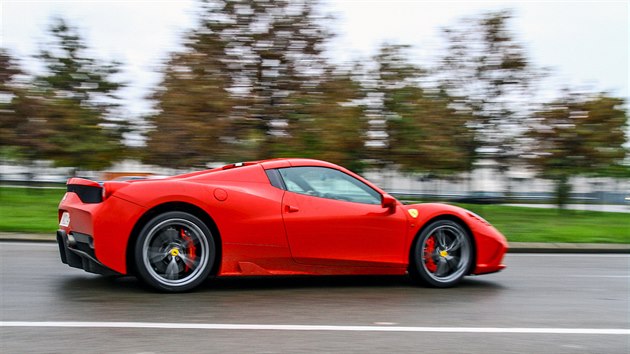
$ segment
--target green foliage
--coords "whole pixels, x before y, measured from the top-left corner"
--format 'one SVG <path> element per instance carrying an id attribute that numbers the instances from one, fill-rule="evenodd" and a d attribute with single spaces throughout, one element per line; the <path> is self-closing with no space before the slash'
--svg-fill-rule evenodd
<path id="1" fill-rule="evenodd" d="M 24 91 L 14 86 L 14 78 L 18 75 L 23 74 L 16 61 L 5 49 L 0 48 L 0 93 L 3 97 L 0 100 L 0 148 L 2 148 L 3 156 L 11 156 L 15 157 L 20 155 L 20 151 L 16 146 L 20 145 L 20 139 L 16 133 L 18 128 L 22 125 L 25 119 L 21 111 L 26 108 L 23 101 Z"/>
<path id="2" fill-rule="evenodd" d="M 327 73 L 313 90 L 295 94 L 288 98 L 287 103 L 292 109 L 288 116 L 288 125 L 286 129 L 286 134 L 275 137 L 272 141 L 272 155 L 279 157 L 301 157 L 321 159 L 342 165 L 356 172 L 361 172 L 364 168 L 363 162 L 365 158 L 364 151 L 361 147 L 364 143 L 364 134 L 367 125 L 362 107 L 353 102 L 360 98 L 358 85 L 347 74 L 335 73 Z"/>
<path id="3" fill-rule="evenodd" d="M 569 178 L 579 174 L 626 178 L 630 175 L 626 150 L 627 114 L 620 99 L 602 94 L 596 97 L 571 97 L 544 105 L 533 101 L 532 90 L 543 73 L 531 65 L 525 50 L 510 29 L 511 11 L 498 11 L 461 21 L 444 30 L 447 49 L 432 68 L 414 65 L 405 45 L 382 45 L 375 57 L 351 68 L 332 65 L 322 53 L 332 35 L 325 27 L 329 18 L 320 15 L 320 2 L 279 0 L 210 0 L 202 2 L 199 25 L 184 37 L 184 50 L 169 57 L 163 68 L 164 79 L 152 96 L 158 112 L 148 117 L 147 147 L 126 149 L 120 141 L 129 128 L 126 117 L 117 117 L 119 83 L 111 78 L 118 73 L 117 63 L 103 63 L 90 57 L 78 32 L 62 20 L 55 20 L 49 30 L 50 40 L 37 56 L 48 72 L 29 82 L 16 61 L 7 51 L 0 49 L 0 153 L 3 158 L 31 160 L 50 159 L 57 165 L 99 170 L 122 156 L 132 156 L 153 164 L 177 168 L 204 167 L 210 162 L 238 161 L 287 156 L 310 157 L 332 161 L 356 171 L 377 167 L 397 168 L 405 172 L 445 176 L 471 170 L 479 157 L 491 157 L 503 172 L 520 156 L 534 156 L 525 162 L 534 164 L 545 178 L 555 180 L 560 205 L 570 191 Z"/>
<path id="4" fill-rule="evenodd" d="M 86 55 L 87 48 L 76 29 L 68 25 L 64 19 L 56 18 L 49 29 L 49 33 L 52 37 L 47 46 L 41 50 L 38 58 L 42 60 L 47 69 L 48 74 L 37 78 L 37 84 L 51 96 L 64 97 L 80 103 L 88 103 L 94 107 L 109 106 L 106 103 L 96 101 L 102 95 L 115 98 L 114 93 L 122 86 L 118 83 L 110 80 L 110 76 L 118 72 L 117 63 L 103 64 Z"/>
<path id="5" fill-rule="evenodd" d="M 203 166 L 210 161 L 221 161 L 229 158 L 231 148 L 225 140 L 229 133 L 229 129 L 234 120 L 231 114 L 234 104 L 234 100 L 227 91 L 229 81 L 226 65 L 222 60 L 224 56 L 224 44 L 215 33 L 192 33 L 188 44 L 189 50 L 173 55 L 166 66 L 165 78 L 153 98 L 157 101 L 158 114 L 149 118 L 154 127 L 148 134 L 147 147 L 143 157 L 146 162 L 169 167 L 178 167 Z"/>
<path id="6" fill-rule="evenodd" d="M 564 98 L 546 105 L 543 110 L 537 112 L 532 120 L 527 136 L 534 142 L 530 148 L 531 157 L 528 161 L 537 168 L 542 176 L 555 181 L 557 186 L 558 205 L 564 205 L 569 192 L 568 178 L 580 174 L 621 176 L 627 169 L 621 165 L 628 151 L 622 146 L 626 143 L 626 131 L 628 124 L 627 113 L 621 108 L 625 101 L 602 94 L 593 97 L 571 94 Z"/>
<path id="7" fill-rule="evenodd" d="M 43 114 L 46 120 L 46 128 L 49 132 L 45 140 L 47 144 L 43 152 L 43 156 L 54 161 L 57 166 L 77 167 L 97 170 L 109 166 L 111 161 L 119 158 L 122 150 L 119 134 L 112 130 L 104 128 L 102 116 L 89 107 L 85 107 L 70 99 L 56 99 L 53 104 L 47 104 L 43 107 L 47 111 Z"/>
<path id="8" fill-rule="evenodd" d="M 39 152 L 42 158 L 53 160 L 57 166 L 78 167 L 88 169 L 100 169 L 106 167 L 124 151 L 121 141 L 124 127 L 108 119 L 107 114 L 117 106 L 115 92 L 122 86 L 109 78 L 117 72 L 116 65 L 99 63 L 85 54 L 86 47 L 76 30 L 67 25 L 63 19 L 57 19 L 50 28 L 52 39 L 47 48 L 43 49 L 39 56 L 49 70 L 47 74 L 36 78 L 35 85 L 42 109 L 38 114 L 43 122 L 44 138 L 47 143 Z"/>
<path id="9" fill-rule="evenodd" d="M 447 47 L 446 53 L 440 58 L 436 75 L 442 86 L 449 94 L 459 97 L 459 104 L 468 108 L 475 119 L 469 122 L 468 126 L 474 130 L 476 144 L 469 146 L 498 162 L 498 169 L 503 171 L 513 164 L 516 158 L 522 151 L 522 147 L 519 143 L 519 134 L 522 130 L 523 123 L 533 105 L 532 87 L 543 74 L 531 65 L 523 47 L 516 39 L 509 26 L 512 15 L 510 11 L 498 11 L 488 13 L 479 17 L 466 19 L 444 30 Z"/>
<path id="10" fill-rule="evenodd" d="M 444 90 L 434 89 L 423 89 L 418 83 L 424 75 L 424 71 L 410 63 L 403 52 L 406 46 L 383 45 L 375 58 L 378 68 L 374 74 L 376 85 L 374 93 L 383 93 L 382 108 L 379 115 L 385 122 L 384 130 L 387 135 L 387 148 L 383 160 L 390 161 L 403 171 L 428 173 L 446 175 L 471 170 L 475 154 L 473 130 L 468 127 L 473 118 L 470 113 L 455 108 L 456 98 L 449 96 Z"/>
<path id="11" fill-rule="evenodd" d="M 199 27 L 187 35 L 184 53 L 176 54 L 166 66 L 166 78 L 154 98 L 158 101 L 158 114 L 150 119 L 154 130 L 150 132 L 146 161 L 162 165 L 179 167 L 202 164 L 211 161 L 245 160 L 274 157 L 274 152 L 283 149 L 271 147 L 278 135 L 287 134 L 280 127 L 298 114 L 293 104 L 309 95 L 307 88 L 319 85 L 318 81 L 311 79 L 310 71 L 322 71 L 325 66 L 321 56 L 321 47 L 328 35 L 315 19 L 313 6 L 310 2 L 300 3 L 283 0 L 270 0 L 240 1 L 226 0 L 205 3 Z"/>
<path id="12" fill-rule="evenodd" d="M 471 170 L 474 155 L 469 146 L 474 144 L 474 135 L 466 124 L 473 118 L 464 112 L 457 112 L 451 105 L 453 100 L 443 92 L 431 92 L 415 87 L 406 87 L 391 92 L 397 106 L 394 111 L 397 117 L 388 120 L 389 150 L 391 159 L 404 171 L 430 173 L 440 175 L 447 175 L 459 172 Z"/>
<path id="13" fill-rule="evenodd" d="M 110 80 L 110 76 L 116 73 L 115 64 L 101 64 L 84 54 L 86 47 L 74 29 L 68 26 L 65 21 L 58 18 L 50 28 L 51 40 L 38 56 L 47 68 L 47 74 L 35 78 L 34 82 L 23 82 L 19 85 L 11 83 L 11 78 L 19 73 L 5 53 L 0 56 L 3 68 L 0 74 L 2 81 L 2 91 L 8 90 L 11 95 L 10 102 L 3 103 L 0 127 L 3 143 L 12 148 L 17 153 L 12 156 L 28 160 L 45 159 L 52 160 L 58 166 L 77 167 L 87 169 L 100 169 L 109 165 L 112 160 L 119 158 L 123 151 L 122 134 L 126 129 L 125 124 L 108 116 L 117 106 L 115 93 L 122 85 Z"/>

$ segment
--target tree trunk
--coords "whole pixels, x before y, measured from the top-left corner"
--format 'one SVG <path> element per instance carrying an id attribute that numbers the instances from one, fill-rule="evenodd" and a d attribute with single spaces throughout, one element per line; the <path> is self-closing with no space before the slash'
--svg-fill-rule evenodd
<path id="1" fill-rule="evenodd" d="M 562 176 L 556 180 L 556 204 L 560 210 L 564 209 L 568 201 L 571 188 L 568 177 L 566 176 Z"/>

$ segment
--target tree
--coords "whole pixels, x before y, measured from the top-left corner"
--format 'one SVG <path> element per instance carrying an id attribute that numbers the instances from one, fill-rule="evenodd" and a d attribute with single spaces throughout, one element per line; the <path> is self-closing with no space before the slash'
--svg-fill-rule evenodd
<path id="1" fill-rule="evenodd" d="M 296 101 L 292 96 L 303 97 L 305 92 L 316 87 L 327 66 L 322 55 L 323 47 L 331 35 L 321 25 L 322 18 L 316 14 L 314 2 L 306 1 L 267 0 L 252 0 L 248 1 L 227 1 L 223 12 L 232 19 L 231 24 L 221 29 L 221 33 L 226 45 L 226 54 L 235 94 L 240 100 L 239 106 L 245 106 L 244 112 L 255 124 L 260 140 L 258 146 L 258 158 L 271 158 L 276 135 L 285 133 L 277 128 L 287 123 L 296 108 L 291 103 Z"/>
<path id="2" fill-rule="evenodd" d="M 395 112 L 396 116 L 388 121 L 389 149 L 392 159 L 403 171 L 414 172 L 422 172 L 437 175 L 451 175 L 458 172 L 470 171 L 475 157 L 474 152 L 474 134 L 466 125 L 472 118 L 469 113 L 458 111 L 454 106 L 455 99 L 449 97 L 443 90 L 437 91 L 427 90 L 417 87 L 405 87 L 391 93 L 396 103 Z"/>
<path id="3" fill-rule="evenodd" d="M 149 134 L 146 161 L 179 167 L 204 164 L 211 161 L 223 161 L 273 157 L 277 135 L 287 135 L 283 128 L 300 108 L 294 105 L 317 86 L 325 67 L 320 49 L 327 36 L 316 20 L 311 2 L 292 2 L 285 0 L 252 0 L 248 1 L 216 0 L 205 2 L 199 26 L 187 35 L 184 52 L 174 55 L 165 70 L 165 78 L 155 97 L 159 114 L 149 118 L 154 128 Z"/>
<path id="4" fill-rule="evenodd" d="M 186 51 L 173 55 L 165 68 L 165 76 L 158 90 L 153 97 L 157 102 L 158 113 L 149 119 L 153 127 L 148 136 L 147 146 L 144 156 L 145 161 L 163 166 L 176 167 L 204 166 L 210 161 L 226 161 L 229 157 L 229 152 L 234 150 L 232 144 L 226 140 L 230 130 L 231 118 L 230 114 L 234 106 L 234 101 L 227 90 L 230 84 L 225 61 L 225 44 L 216 32 L 200 32 L 191 33 L 186 43 Z"/>
<path id="5" fill-rule="evenodd" d="M 470 128 L 474 129 L 476 145 L 471 145 L 477 152 L 495 160 L 499 171 L 504 172 L 514 162 L 521 153 L 520 136 L 523 132 L 525 119 L 532 108 L 532 93 L 531 88 L 541 76 L 541 72 L 531 66 L 522 46 L 515 39 L 508 26 L 512 15 L 509 11 L 500 11 L 487 14 L 479 18 L 464 19 L 459 25 L 443 30 L 448 44 L 445 55 L 441 58 L 436 75 L 442 86 L 450 95 L 465 98 L 462 102 L 472 111 L 475 119 L 469 123 Z"/>
<path id="6" fill-rule="evenodd" d="M 37 57 L 44 62 L 47 70 L 46 74 L 36 77 L 34 83 L 35 87 L 33 92 L 43 109 L 35 113 L 33 119 L 40 122 L 43 127 L 45 144 L 38 155 L 39 158 L 52 159 L 56 165 L 92 169 L 98 169 L 108 166 L 112 160 L 119 158 L 123 152 L 122 135 L 125 130 L 125 120 L 108 115 L 118 106 L 117 90 L 121 88 L 121 84 L 112 80 L 112 76 L 117 73 L 116 63 L 102 64 L 87 55 L 87 48 L 75 29 L 70 26 L 62 19 L 56 19 L 49 29 L 52 39 Z"/>
<path id="7" fill-rule="evenodd" d="M 287 101 L 292 110 L 288 117 L 285 133 L 274 137 L 271 147 L 273 155 L 279 157 L 301 157 L 322 159 L 342 165 L 356 172 L 360 172 L 364 169 L 365 149 L 365 133 L 367 129 L 367 122 L 364 117 L 363 108 L 356 101 L 362 98 L 359 86 L 348 73 L 326 71 L 318 86 L 309 91 L 303 92 L 290 96 Z"/>
<path id="8" fill-rule="evenodd" d="M 470 170 L 474 157 L 473 149 L 469 146 L 474 144 L 472 131 L 467 127 L 472 118 L 470 114 L 457 108 L 456 99 L 450 96 L 443 90 L 432 88 L 426 89 L 421 87 L 420 81 L 426 74 L 424 70 L 410 63 L 404 53 L 406 46 L 392 45 L 383 45 L 375 58 L 377 69 L 373 75 L 375 84 L 373 97 L 381 97 L 381 104 L 377 101 L 373 104 L 385 123 L 384 130 L 387 136 L 387 147 L 381 151 L 382 159 L 387 160 L 399 167 L 403 171 L 447 175 Z"/>
<path id="9" fill-rule="evenodd" d="M 5 50 L 0 50 L 0 109 L 0 149 L 3 157 L 30 162 L 34 160 L 47 158 L 45 153 L 54 147 L 49 140 L 52 134 L 50 127 L 46 124 L 46 120 L 42 118 L 42 112 L 47 112 L 42 99 L 33 91 L 32 82 L 27 79 L 25 74 L 19 66 L 18 62 Z"/>
<path id="10" fill-rule="evenodd" d="M 15 128 L 25 120 L 19 113 L 20 106 L 18 97 L 20 90 L 15 86 L 14 78 L 22 73 L 22 72 L 15 60 L 5 49 L 0 48 L 0 149 L 2 149 L 3 153 L 7 153 L 9 148 L 13 148 L 19 145 L 15 132 Z"/>
<path id="11" fill-rule="evenodd" d="M 627 114 L 623 108 L 624 100 L 601 93 L 591 97 L 579 94 L 567 94 L 564 98 L 548 104 L 541 111 L 536 113 L 527 135 L 530 140 L 531 163 L 539 170 L 542 177 L 553 180 L 556 184 L 557 204 L 562 207 L 566 204 L 571 188 L 569 181 L 570 176 L 582 174 L 598 175 L 616 165 L 620 166 L 628 151 L 624 147 L 628 122 Z"/>

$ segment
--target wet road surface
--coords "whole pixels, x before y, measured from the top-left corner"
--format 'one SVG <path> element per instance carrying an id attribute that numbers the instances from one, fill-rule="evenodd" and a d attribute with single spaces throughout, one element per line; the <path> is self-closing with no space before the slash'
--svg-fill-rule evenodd
<path id="1" fill-rule="evenodd" d="M 248 353 L 373 352 L 378 353 L 438 351 L 444 353 L 628 353 L 630 349 L 630 255 L 591 255 L 509 254 L 506 259 L 507 269 L 500 273 L 468 278 L 458 287 L 450 289 L 433 289 L 414 286 L 406 277 L 359 277 L 211 279 L 196 292 L 184 294 L 161 294 L 144 287 L 132 277 L 102 277 L 71 268 L 60 262 L 55 243 L 0 243 L 1 260 L 0 267 L 0 353 L 169 353 L 231 352 Z"/>

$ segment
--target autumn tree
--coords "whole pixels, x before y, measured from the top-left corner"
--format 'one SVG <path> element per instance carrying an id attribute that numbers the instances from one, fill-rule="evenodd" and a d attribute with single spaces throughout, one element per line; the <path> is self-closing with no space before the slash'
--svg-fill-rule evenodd
<path id="1" fill-rule="evenodd" d="M 70 26 L 63 19 L 56 19 L 50 28 L 51 40 L 38 56 L 46 68 L 46 73 L 35 78 L 33 91 L 43 108 L 32 117 L 43 125 L 45 145 L 40 154 L 41 158 L 53 160 L 56 165 L 92 169 L 107 167 L 114 160 L 120 158 L 123 152 L 122 135 L 126 127 L 124 119 L 110 115 L 118 105 L 117 92 L 122 85 L 111 78 L 118 72 L 117 63 L 101 63 L 88 55 L 88 50 L 76 29 Z"/>
<path id="2" fill-rule="evenodd" d="M 199 27 L 187 34 L 184 51 L 173 56 L 165 69 L 165 79 L 154 97 L 159 114 L 148 118 L 154 129 L 149 134 L 146 161 L 179 167 L 204 164 L 204 162 L 267 158 L 274 154 L 273 144 L 278 134 L 287 134 L 281 131 L 294 114 L 299 97 L 307 97 L 307 90 L 317 87 L 325 66 L 321 53 L 327 35 L 317 21 L 313 5 L 308 1 L 266 0 L 237 1 L 233 0 L 204 1 Z"/>
<path id="3" fill-rule="evenodd" d="M 0 51 L 0 149 L 2 149 L 3 155 L 9 153 L 9 149 L 16 149 L 19 143 L 15 133 L 15 128 L 24 122 L 25 118 L 20 113 L 20 104 L 19 96 L 21 96 L 21 91 L 15 84 L 14 80 L 17 75 L 23 74 L 17 62 L 5 49 L 1 48 Z"/>
<path id="4" fill-rule="evenodd" d="M 376 101 L 377 110 L 381 109 L 384 125 L 383 129 L 387 136 L 386 148 L 382 149 L 383 159 L 387 160 L 399 167 L 403 171 L 428 173 L 446 175 L 470 170 L 474 157 L 473 149 L 469 146 L 474 144 L 472 132 L 468 126 L 473 117 L 464 110 L 459 109 L 455 98 L 439 88 L 422 88 L 421 81 L 426 75 L 425 71 L 410 62 L 405 53 L 406 46 L 394 45 L 383 45 L 374 60 L 377 65 L 374 75 L 373 97 L 380 97 L 381 102 Z"/>
<path id="5" fill-rule="evenodd" d="M 289 97 L 287 103 L 293 110 L 288 114 L 286 127 L 273 138 L 271 147 L 273 155 L 279 157 L 301 157 L 321 159 L 342 165 L 356 172 L 360 172 L 364 169 L 365 151 L 365 134 L 367 130 L 367 122 L 364 117 L 363 106 L 357 101 L 362 98 L 359 85 L 348 72 L 334 72 L 329 70 L 321 77 L 318 85 L 310 90 L 304 90 Z"/>
<path id="6" fill-rule="evenodd" d="M 47 152 L 55 147 L 51 139 L 53 132 L 43 117 L 43 113 L 48 110 L 39 94 L 33 90 L 32 83 L 26 74 L 20 67 L 18 62 L 6 50 L 0 50 L 0 149 L 3 157 L 20 161 L 28 164 L 36 160 L 48 158 Z"/>
<path id="7" fill-rule="evenodd" d="M 165 66 L 164 78 L 153 98 L 157 103 L 157 114 L 150 118 L 151 129 L 148 135 L 147 147 L 144 156 L 145 161 L 159 165 L 173 167 L 203 166 L 210 161 L 224 161 L 229 159 L 229 153 L 234 147 L 230 141 L 226 141 L 229 132 L 234 101 L 228 91 L 230 83 L 225 60 L 225 45 L 216 30 L 192 32 L 185 43 L 186 48 L 183 52 L 174 54 Z"/>
<path id="8" fill-rule="evenodd" d="M 446 52 L 440 59 L 435 77 L 450 95 L 466 98 L 461 101 L 474 115 L 474 120 L 468 124 L 474 131 L 476 144 L 471 146 L 485 156 L 493 159 L 497 164 L 499 171 L 505 171 L 521 153 L 520 137 L 524 130 L 524 122 L 532 108 L 532 87 L 542 75 L 540 70 L 533 67 L 527 57 L 524 49 L 510 29 L 510 21 L 513 15 L 508 11 L 490 12 L 478 18 L 468 18 L 455 25 L 444 30 L 447 47 Z"/>
<path id="9" fill-rule="evenodd" d="M 473 133 L 466 125 L 472 118 L 467 112 L 459 111 L 455 108 L 454 99 L 441 90 L 428 90 L 417 87 L 406 87 L 391 93 L 397 98 L 395 116 L 388 121 L 388 129 L 391 157 L 394 161 L 403 171 L 428 173 L 436 175 L 451 175 L 458 172 L 470 171 L 475 157 L 472 147 L 475 143 Z"/>
<path id="10" fill-rule="evenodd" d="M 548 104 L 540 111 L 535 114 L 527 135 L 530 140 L 531 163 L 538 169 L 542 177 L 553 180 L 556 185 L 557 204 L 561 207 L 566 203 L 571 189 L 569 178 L 576 175 L 598 175 L 615 165 L 620 166 L 627 154 L 624 144 L 627 140 L 626 133 L 628 126 L 627 112 L 623 109 L 624 100 L 601 93 L 594 96 L 588 96 L 581 94 L 568 94 L 563 98 Z"/>
<path id="11" fill-rule="evenodd" d="M 291 96 L 303 97 L 305 92 L 318 85 L 319 77 L 324 74 L 327 65 L 322 55 L 323 47 L 331 35 L 321 24 L 322 18 L 316 11 L 316 2 L 306 1 L 266 0 L 252 0 L 248 1 L 226 1 L 225 12 L 233 19 L 232 24 L 221 31 L 226 44 L 226 51 L 235 94 L 240 99 L 248 117 L 254 121 L 260 138 L 258 158 L 272 157 L 272 147 L 278 127 L 288 122 L 296 107 L 291 104 L 297 101 Z"/>

